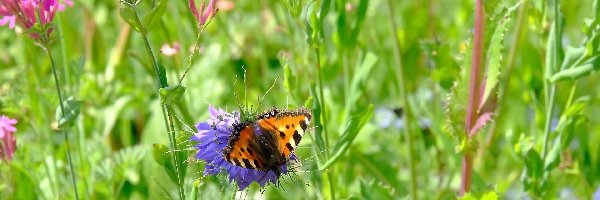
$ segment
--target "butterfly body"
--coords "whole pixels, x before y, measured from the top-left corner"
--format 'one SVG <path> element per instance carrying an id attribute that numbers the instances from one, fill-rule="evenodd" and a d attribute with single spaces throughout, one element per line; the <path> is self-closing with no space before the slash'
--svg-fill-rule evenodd
<path id="1" fill-rule="evenodd" d="M 301 108 L 294 110 L 280 110 L 275 107 L 258 115 L 255 120 L 244 121 L 233 124 L 233 132 L 229 139 L 227 147 L 223 153 L 225 160 L 237 166 L 265 171 L 274 171 L 278 176 L 281 171 L 281 166 L 285 164 L 290 158 L 292 154 L 297 147 L 309 124 L 311 119 L 311 114 L 309 110 Z"/>

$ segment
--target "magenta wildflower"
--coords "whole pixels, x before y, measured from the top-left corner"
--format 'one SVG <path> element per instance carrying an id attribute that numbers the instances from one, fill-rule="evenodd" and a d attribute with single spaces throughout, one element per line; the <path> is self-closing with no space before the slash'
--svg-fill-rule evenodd
<path id="1" fill-rule="evenodd" d="M 189 9 L 190 7 L 192 13 L 198 22 L 198 24 L 200 27 L 204 25 L 208 19 L 214 17 L 216 14 L 218 9 L 217 8 L 217 4 L 219 0 L 209 0 L 209 2 L 207 6 L 206 6 L 204 1 L 200 5 L 200 11 L 196 6 L 195 0 L 188 0 L 189 2 L 188 1 Z"/>
<path id="2" fill-rule="evenodd" d="M 59 3 L 59 0 L 0 0 L 0 25 L 8 25 L 10 29 L 14 29 L 16 24 L 27 30 L 33 27 L 39 22 L 41 27 L 52 22 L 57 11 L 63 11 L 65 8 L 65 4 L 72 7 L 73 3 L 71 0 L 62 0 L 63 3 Z M 30 36 L 35 39 L 39 38 L 39 34 L 35 33 L 31 33 Z M 50 28 L 44 31 L 48 34 L 53 30 Z"/>
<path id="3" fill-rule="evenodd" d="M 0 139 L 1 143 L 0 148 L 0 157 L 5 160 L 11 160 L 13 156 L 14 152 L 16 148 L 16 141 L 14 135 L 14 133 L 17 129 L 13 126 L 17 123 L 17 119 L 11 119 L 4 115 L 3 115 L 1 116 L 0 117 Z"/>
<path id="4" fill-rule="evenodd" d="M 258 182 L 262 188 L 268 183 L 277 183 L 278 177 L 274 171 L 267 171 L 245 168 L 231 164 L 224 159 L 224 151 L 227 147 L 230 136 L 233 132 L 233 125 L 240 122 L 239 113 L 228 113 L 221 109 L 215 109 L 213 106 L 209 107 L 210 119 L 197 125 L 198 132 L 191 139 L 199 143 L 195 147 L 199 150 L 195 157 L 207 163 L 206 164 L 203 175 L 212 175 L 220 173 L 227 173 L 229 182 L 236 181 L 240 191 L 245 189 L 253 182 Z M 283 175 L 287 173 L 287 165 L 283 164 L 280 171 Z M 297 158 L 292 154 L 291 159 L 295 160 Z"/>

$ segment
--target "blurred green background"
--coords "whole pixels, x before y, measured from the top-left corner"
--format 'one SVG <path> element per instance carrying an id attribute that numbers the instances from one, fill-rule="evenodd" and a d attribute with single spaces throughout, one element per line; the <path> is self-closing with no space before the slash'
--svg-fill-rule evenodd
<path id="1" fill-rule="evenodd" d="M 459 74 L 464 54 L 471 51 L 475 1 L 434 0 L 428 1 L 360 0 L 333 0 L 317 37 L 307 35 L 307 13 L 320 7 L 322 1 L 292 0 L 221 1 L 219 12 L 198 38 L 199 54 L 189 57 L 199 31 L 186 1 L 168 1 L 166 11 L 148 33 L 150 44 L 165 68 L 170 85 L 175 85 L 187 67 L 192 66 L 182 84 L 187 88 L 182 99 L 173 106 L 177 136 L 181 142 L 177 151 L 186 153 L 185 195 L 189 198 L 195 186 L 200 199 L 228 198 L 259 199 L 396 199 L 411 198 L 411 181 L 415 181 L 417 199 L 456 199 L 460 183 L 461 155 L 456 149 L 460 142 L 447 132 L 445 107 L 449 91 Z M 63 96 L 82 101 L 79 115 L 70 128 L 58 130 L 55 114 L 59 103 L 48 57 L 29 37 L 4 27 L 0 27 L 0 113 L 18 119 L 17 150 L 12 160 L 0 162 L 0 199 L 74 199 L 65 150 L 64 134 L 68 134 L 80 199 L 178 199 L 177 188 L 163 167 L 153 160 L 153 144 L 170 145 L 165 128 L 151 59 L 146 52 L 141 35 L 133 30 L 119 15 L 119 1 L 97 0 L 77 2 L 56 16 L 51 51 L 56 61 Z M 560 152 L 560 165 L 547 173 L 541 192 L 527 187 L 526 161 L 520 149 L 526 146 L 541 151 L 545 116 L 544 66 L 552 16 L 547 2 L 540 0 L 520 1 L 485 1 L 492 8 L 519 6 L 511 15 L 504 39 L 501 84 L 506 90 L 500 101 L 493 121 L 476 136 L 478 147 L 474 162 L 472 191 L 476 199 L 492 192 L 502 199 L 586 199 L 599 198 L 600 168 L 600 116 L 599 76 L 595 73 L 575 80 L 557 82 L 555 123 L 561 121 L 569 96 L 575 99 L 586 98 L 577 112 L 579 122 L 564 130 L 571 139 Z M 247 92 L 249 104 L 258 107 L 257 97 L 262 97 L 274 83 L 274 88 L 268 93 L 258 109 L 307 107 L 313 109 L 321 91 L 326 111 L 322 124 L 311 124 L 320 133 L 325 130 L 325 146 L 319 145 L 314 131 L 306 135 L 297 152 L 303 163 L 303 170 L 292 177 L 284 177 L 281 189 L 269 185 L 263 193 L 256 183 L 240 194 L 224 175 L 201 177 L 204 164 L 193 159 L 193 143 L 186 142 L 197 123 L 208 120 L 208 105 L 233 111 L 238 107 L 233 93 L 241 96 Z M 559 40 L 564 46 L 579 46 L 585 42 L 584 22 L 594 17 L 593 0 L 560 1 L 565 23 L 563 35 Z M 317 170 L 327 160 L 329 152 L 344 144 L 348 146 L 338 159 L 325 170 Z M 180 44 L 180 51 L 172 57 L 158 53 L 162 45 Z M 156 1 L 144 0 L 137 10 L 143 15 L 156 5 Z M 366 120 L 362 127 L 352 123 L 357 120 Z M 552 131 L 552 145 L 560 131 Z M 414 163 L 416 173 L 411 176 L 410 163 Z M 322 89 L 319 85 L 318 73 L 322 73 Z M 321 68 L 317 71 L 317 53 Z M 412 116 L 406 120 L 407 108 Z M 346 138 L 348 134 L 357 134 L 351 139 Z M 400 53 L 393 51 L 397 43 Z M 409 138 L 413 154 L 409 154 Z M 512 56 L 512 65 L 505 60 Z M 246 87 L 241 79 L 247 77 Z"/>

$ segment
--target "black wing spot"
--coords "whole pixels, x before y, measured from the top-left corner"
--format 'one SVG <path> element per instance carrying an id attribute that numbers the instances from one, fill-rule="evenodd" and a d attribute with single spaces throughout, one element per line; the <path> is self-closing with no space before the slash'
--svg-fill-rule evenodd
<path id="1" fill-rule="evenodd" d="M 283 139 L 285 139 L 285 133 L 282 131 L 278 132 L 280 133 L 280 137 Z"/>
<path id="2" fill-rule="evenodd" d="M 291 127 L 288 125 L 286 125 L 286 129 L 289 129 Z"/>
<path id="3" fill-rule="evenodd" d="M 295 143 L 297 147 L 299 143 L 302 138 L 302 136 L 297 132 L 299 131 L 295 130 L 293 136 L 293 138 L 295 142 Z"/>
<path id="4" fill-rule="evenodd" d="M 248 153 L 252 156 L 253 156 L 253 152 L 249 149 L 246 149 Z"/>
<path id="5" fill-rule="evenodd" d="M 308 125 L 307 125 L 305 120 L 301 120 L 300 123 L 301 128 L 304 130 L 306 130 Z"/>
<path id="6" fill-rule="evenodd" d="M 237 159 L 232 159 L 235 165 L 240 166 L 242 166 L 239 160 Z"/>
<path id="7" fill-rule="evenodd" d="M 251 164 L 249 160 L 244 158 L 244 159 L 241 160 L 244 162 L 246 168 L 254 169 L 252 168 L 254 168 Z"/>
<path id="8" fill-rule="evenodd" d="M 286 143 L 286 146 L 291 153 L 293 150 L 294 150 L 290 143 Z"/>

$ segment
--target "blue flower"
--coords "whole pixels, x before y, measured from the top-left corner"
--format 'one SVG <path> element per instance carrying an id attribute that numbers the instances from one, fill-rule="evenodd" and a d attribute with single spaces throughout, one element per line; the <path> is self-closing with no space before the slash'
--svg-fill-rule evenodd
<path id="1" fill-rule="evenodd" d="M 199 143 L 195 147 L 199 150 L 195 157 L 205 162 L 204 175 L 214 175 L 220 173 L 227 173 L 229 182 L 236 181 L 240 191 L 245 189 L 253 182 L 258 182 L 262 188 L 268 183 L 272 183 L 276 184 L 279 177 L 275 171 L 265 171 L 240 167 L 226 161 L 223 153 L 228 144 L 229 138 L 233 131 L 233 124 L 240 123 L 240 117 L 238 112 L 228 113 L 223 110 L 209 106 L 210 119 L 205 122 L 200 123 L 196 125 L 198 132 L 190 139 Z M 283 164 L 280 171 L 283 175 L 287 173 L 287 166 Z M 291 159 L 296 159 L 293 154 Z"/>

